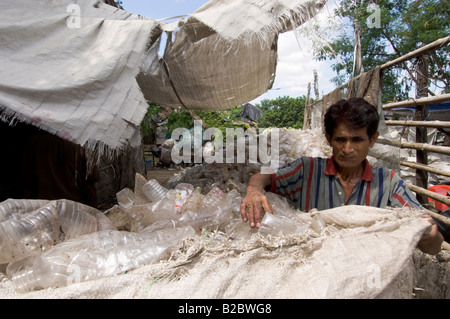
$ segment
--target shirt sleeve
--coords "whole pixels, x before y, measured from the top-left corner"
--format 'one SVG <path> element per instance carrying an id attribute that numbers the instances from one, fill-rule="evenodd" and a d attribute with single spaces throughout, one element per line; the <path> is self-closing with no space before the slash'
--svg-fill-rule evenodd
<path id="1" fill-rule="evenodd" d="M 279 169 L 276 173 L 271 175 L 271 185 L 269 191 L 280 195 L 285 197 L 289 199 L 295 203 L 299 200 L 298 193 L 301 192 L 303 179 L 304 164 L 302 159 L 297 159 L 299 160 L 294 161 Z"/>
<path id="2" fill-rule="evenodd" d="M 392 171 L 391 174 L 391 189 L 389 201 L 389 206 L 394 207 L 410 207 L 416 209 L 423 209 L 422 205 L 420 204 L 412 191 L 407 187 L 406 183 L 402 180 L 398 174 Z"/>

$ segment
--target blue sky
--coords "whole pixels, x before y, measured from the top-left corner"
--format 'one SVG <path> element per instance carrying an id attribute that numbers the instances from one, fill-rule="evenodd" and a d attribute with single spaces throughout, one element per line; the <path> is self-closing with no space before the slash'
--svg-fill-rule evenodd
<path id="1" fill-rule="evenodd" d="M 314 78 L 313 70 L 317 70 L 319 77 L 319 88 L 320 96 L 324 95 L 330 92 L 334 89 L 334 85 L 329 82 L 330 78 L 336 75 L 330 68 L 331 62 L 315 61 L 309 49 L 310 45 L 303 38 L 301 41 L 301 48 L 293 32 L 288 32 L 280 35 L 278 50 L 278 62 L 275 82 L 272 89 L 263 94 L 249 103 L 256 104 L 265 99 L 274 99 L 281 96 L 288 96 L 295 97 L 307 95 L 308 82 L 313 82 Z M 122 4 L 125 10 L 156 20 L 190 14 L 209 1 L 206 0 L 122 0 Z M 310 94 L 314 95 L 313 89 Z"/>
<path id="2" fill-rule="evenodd" d="M 123 5 L 124 9 L 133 13 L 140 14 L 149 18 L 156 19 L 156 20 L 171 17 L 193 13 L 196 9 L 200 7 L 204 4 L 208 2 L 208 0 L 122 0 Z"/>

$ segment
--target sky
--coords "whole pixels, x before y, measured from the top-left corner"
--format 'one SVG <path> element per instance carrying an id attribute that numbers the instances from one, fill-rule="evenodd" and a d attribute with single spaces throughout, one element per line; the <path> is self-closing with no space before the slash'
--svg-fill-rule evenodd
<path id="1" fill-rule="evenodd" d="M 311 48 L 312 46 L 305 38 L 298 41 L 293 31 L 280 34 L 278 46 L 278 61 L 275 81 L 271 89 L 254 100 L 249 102 L 253 104 L 258 104 L 265 99 L 275 99 L 281 96 L 289 96 L 291 97 L 306 96 L 308 92 L 308 82 L 313 86 L 314 80 L 314 70 L 317 70 L 319 81 L 319 89 L 320 97 L 334 90 L 335 86 L 329 80 L 335 76 L 335 72 L 331 69 L 331 61 L 314 61 Z M 191 14 L 203 5 L 209 1 L 207 0 L 122 0 L 122 5 L 126 11 L 141 15 L 156 20 Z M 313 87 L 311 89 L 311 96 L 315 97 Z M 172 22 L 175 20 L 168 20 L 164 22 Z"/>

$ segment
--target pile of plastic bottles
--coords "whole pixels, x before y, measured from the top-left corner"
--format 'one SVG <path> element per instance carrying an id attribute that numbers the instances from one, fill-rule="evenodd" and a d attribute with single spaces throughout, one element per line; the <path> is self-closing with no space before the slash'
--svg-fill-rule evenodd
<path id="1" fill-rule="evenodd" d="M 267 194 L 277 215 L 265 214 L 260 229 L 251 229 L 248 224 L 243 222 L 240 213 L 240 205 L 249 177 L 260 169 L 259 164 L 246 163 L 242 164 L 217 164 L 201 165 L 190 168 L 180 177 L 166 188 L 153 179 L 148 180 L 137 173 L 134 190 L 126 188 L 116 194 L 118 208 L 138 225 L 134 231 L 122 230 L 108 218 L 108 211 L 103 213 L 91 207 L 67 200 L 49 201 L 23 200 L 8 200 L 0 204 L 0 263 L 8 264 L 6 272 L 18 291 L 28 291 L 53 287 L 62 287 L 70 284 L 117 274 L 166 259 L 187 238 L 201 235 L 204 230 L 220 231 L 227 235 L 229 240 L 245 239 L 256 234 L 262 236 L 278 236 L 300 234 L 309 231 L 322 232 L 326 226 L 318 213 L 312 214 L 299 214 L 283 199 L 274 194 Z M 280 164 L 312 153 L 311 147 L 317 149 L 316 156 L 327 156 L 328 148 L 324 146 L 322 132 L 294 130 L 282 130 L 280 137 Z"/>
<path id="2" fill-rule="evenodd" d="M 212 187 L 216 186 L 225 191 L 229 191 L 235 189 L 242 194 L 246 192 L 247 183 L 250 177 L 254 174 L 261 171 L 262 163 L 250 161 L 250 154 L 259 155 L 259 147 L 247 137 L 241 137 L 234 141 L 234 149 L 235 161 L 230 161 L 228 158 L 221 163 L 201 164 L 187 168 L 174 176 L 169 182 L 170 187 L 173 188 L 180 183 L 189 183 L 196 187 L 200 187 L 205 192 L 210 191 Z M 278 140 L 276 144 L 272 142 L 272 131 L 268 129 L 259 134 L 257 138 L 267 142 L 267 147 L 270 151 L 274 144 L 279 148 L 278 153 L 279 155 L 277 168 L 283 166 L 301 157 L 320 157 L 324 158 L 331 157 L 332 151 L 321 129 L 307 130 L 288 129 L 287 128 L 278 129 Z M 237 153 L 244 153 L 244 163 L 238 162 Z M 245 145 L 244 150 L 239 149 L 238 145 Z M 228 155 L 228 146 L 226 146 L 224 153 Z"/>

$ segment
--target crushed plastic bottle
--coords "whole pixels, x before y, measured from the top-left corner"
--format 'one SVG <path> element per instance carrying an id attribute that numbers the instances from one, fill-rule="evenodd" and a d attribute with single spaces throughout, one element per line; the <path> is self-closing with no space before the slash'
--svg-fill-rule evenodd
<path id="1" fill-rule="evenodd" d="M 168 190 L 168 189 L 161 185 L 158 181 L 154 179 L 150 179 L 142 186 L 142 190 L 146 197 L 152 202 L 157 202 L 163 198 L 167 194 Z"/>
<path id="2" fill-rule="evenodd" d="M 119 205 L 120 206 L 124 208 L 129 208 L 135 205 L 135 197 L 134 193 L 131 189 L 127 188 L 125 188 L 120 191 L 116 193 L 116 199 Z"/>
<path id="3" fill-rule="evenodd" d="M 19 292 L 24 292 L 55 287 L 64 287 L 68 285 L 123 273 L 141 266 L 155 263 L 169 256 L 171 249 L 175 248 L 183 239 L 196 234 L 190 226 L 178 228 L 164 229 L 158 231 L 134 233 L 121 231 L 102 231 L 81 236 L 64 242 L 37 256 L 31 257 L 9 264 L 6 270 L 7 276 L 12 280 L 14 288 Z"/>
<path id="4" fill-rule="evenodd" d="M 50 248 L 60 241 L 60 225 L 58 221 L 58 213 L 53 202 L 43 207 L 31 212 L 25 212 L 22 214 L 16 214 L 16 218 L 12 218 L 0 223 L 0 264 L 5 264 L 15 260 L 19 260 L 27 257 L 36 255 Z"/>
<path id="5" fill-rule="evenodd" d="M 175 208 L 178 213 L 181 209 L 184 204 L 185 204 L 188 197 L 194 190 L 194 186 L 192 184 L 186 183 L 179 183 L 175 188 L 176 193 Z"/>
<path id="6" fill-rule="evenodd" d="M 176 219 L 177 226 L 192 226 L 197 233 L 201 233 L 203 228 L 216 227 L 220 228 L 225 225 L 234 218 L 232 207 L 231 203 L 222 200 L 221 205 L 216 205 L 207 207 L 203 207 L 197 211 L 186 211 Z"/>
<path id="7" fill-rule="evenodd" d="M 182 214 L 187 211 L 195 211 L 199 210 L 202 204 L 204 197 L 201 192 L 201 188 L 200 187 L 196 187 L 193 192 L 189 195 L 184 204 L 181 208 L 179 212 L 181 214 Z"/>
<path id="8" fill-rule="evenodd" d="M 225 194 L 221 189 L 216 186 L 214 186 L 205 196 L 202 204 L 202 208 L 210 208 L 210 209 L 218 206 L 221 201 L 225 198 Z"/>
<path id="9" fill-rule="evenodd" d="M 59 223 L 64 234 L 64 240 L 69 239 L 101 230 L 116 230 L 113 224 L 103 213 L 96 209 L 78 202 L 63 199 L 55 202 L 59 218 Z"/>
<path id="10" fill-rule="evenodd" d="M 151 209 L 146 211 L 142 219 L 143 225 L 150 225 L 158 221 L 165 219 L 174 219 L 177 217 L 176 206 L 176 190 L 172 189 L 166 192 L 165 196 L 155 203 L 151 204 Z"/>
<path id="11" fill-rule="evenodd" d="M 247 222 L 243 222 L 242 218 L 233 218 L 224 228 L 225 233 L 232 239 L 235 240 L 240 240 L 249 238 L 252 234 L 257 232 L 256 228 L 251 228 Z"/>
<path id="12" fill-rule="evenodd" d="M 318 211 L 317 209 L 314 209 L 310 211 L 310 213 L 312 217 L 311 228 L 317 232 L 320 233 L 326 228 L 326 224 L 325 221 Z"/>
<path id="13" fill-rule="evenodd" d="M 270 213 L 266 213 L 261 221 L 261 225 L 259 229 L 259 232 L 265 235 L 283 235 L 298 234 L 304 232 L 304 227 L 298 223 L 297 223 L 291 219 L 284 216 L 276 215 Z"/>
<path id="14" fill-rule="evenodd" d="M 230 203 L 231 203 L 232 208 L 232 212 L 237 216 L 240 217 L 240 207 L 242 199 L 242 197 L 236 189 L 234 189 L 232 190 L 226 194 L 226 201 Z"/>
<path id="15" fill-rule="evenodd" d="M 153 206 L 153 204 L 146 204 L 142 205 L 135 205 L 129 208 L 123 210 L 133 221 L 135 231 L 139 231 L 143 229 L 146 225 L 144 222 L 144 217 L 150 213 Z"/>
<path id="16" fill-rule="evenodd" d="M 7 263 L 39 254 L 64 240 L 100 230 L 115 229 L 111 221 L 99 211 L 89 206 L 79 203 L 66 200 L 47 201 L 37 202 L 33 200 L 27 204 L 25 200 L 20 200 L 16 206 L 8 204 L 4 204 L 12 208 L 13 213 L 5 213 L 11 217 L 0 223 L 0 263 Z M 35 209 L 38 205 L 44 203 L 45 205 L 39 208 Z M 32 211 L 25 211 L 29 209 Z"/>

